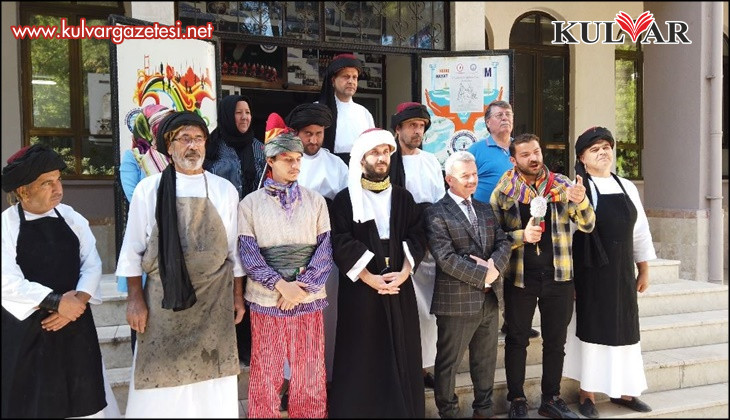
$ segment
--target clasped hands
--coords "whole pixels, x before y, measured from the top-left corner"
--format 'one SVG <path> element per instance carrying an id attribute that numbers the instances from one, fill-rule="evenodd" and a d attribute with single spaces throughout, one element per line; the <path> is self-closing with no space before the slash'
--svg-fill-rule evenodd
<path id="1" fill-rule="evenodd" d="M 91 296 L 84 292 L 78 292 L 74 289 L 63 294 L 59 303 L 58 311 L 52 313 L 41 321 L 42 328 L 47 331 L 57 331 L 79 318 L 83 314 L 86 309 L 86 305 Z"/>
<path id="2" fill-rule="evenodd" d="M 485 260 L 477 256 L 469 254 L 469 257 L 473 259 L 478 265 L 483 266 L 487 268 L 487 273 L 485 279 L 485 286 L 492 283 L 497 280 L 500 274 L 499 270 L 495 266 L 492 257 L 485 261 Z"/>
<path id="3" fill-rule="evenodd" d="M 399 293 L 400 289 L 400 285 L 404 283 L 410 276 L 411 270 L 411 266 L 409 260 L 405 259 L 402 269 L 397 272 L 391 272 L 380 275 L 376 275 L 369 272 L 368 268 L 363 269 L 359 276 L 365 283 L 374 289 L 380 294 L 387 295 L 394 295 Z"/>

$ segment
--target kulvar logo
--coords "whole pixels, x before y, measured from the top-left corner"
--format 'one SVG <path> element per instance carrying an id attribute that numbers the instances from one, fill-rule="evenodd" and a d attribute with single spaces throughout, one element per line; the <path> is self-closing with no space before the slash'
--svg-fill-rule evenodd
<path id="1" fill-rule="evenodd" d="M 635 21 L 627 12 L 619 11 L 613 21 L 553 21 L 554 33 L 552 44 L 595 44 L 599 42 L 603 44 L 624 44 L 627 33 L 634 43 L 647 44 L 651 43 L 661 45 L 690 44 L 693 42 L 687 37 L 688 25 L 683 21 L 665 21 L 666 31 L 662 32 L 660 26 L 655 20 L 653 14 L 649 11 L 644 11 Z M 614 39 L 614 25 L 618 25 L 624 32 L 618 32 L 618 37 Z M 571 30 L 577 26 L 579 33 L 577 37 Z"/>

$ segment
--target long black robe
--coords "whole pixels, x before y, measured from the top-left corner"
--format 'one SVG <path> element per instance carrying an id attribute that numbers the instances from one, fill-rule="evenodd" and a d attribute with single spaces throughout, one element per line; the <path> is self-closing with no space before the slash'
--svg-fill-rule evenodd
<path id="1" fill-rule="evenodd" d="M 374 219 L 364 223 L 353 222 L 349 190 L 345 189 L 335 197 L 331 211 L 333 256 L 340 272 L 337 329 L 329 415 L 333 418 L 346 417 L 373 417 L 386 418 L 407 417 L 424 418 L 425 404 L 417 305 L 412 280 L 405 280 L 398 295 L 381 295 L 361 280 L 353 281 L 345 275 L 368 249 L 375 254 L 366 267 L 372 273 L 380 273 L 386 266 L 377 227 Z M 398 186 L 393 186 L 390 217 L 390 265 L 393 271 L 401 270 L 405 257 L 402 242 L 406 242 L 415 264 L 414 272 L 425 253 L 426 241 L 421 212 L 408 191 Z"/>

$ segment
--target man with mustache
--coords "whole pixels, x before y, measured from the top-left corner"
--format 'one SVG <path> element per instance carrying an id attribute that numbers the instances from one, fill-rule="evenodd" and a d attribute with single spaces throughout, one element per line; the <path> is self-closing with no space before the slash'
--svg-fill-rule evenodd
<path id="1" fill-rule="evenodd" d="M 375 127 L 373 116 L 364 106 L 356 103 L 353 99 L 358 87 L 358 79 L 362 71 L 362 62 L 352 54 L 340 54 L 335 56 L 326 69 L 320 93 L 319 103 L 326 105 L 331 110 L 333 117 L 333 123 L 325 130 L 323 147 L 340 157 L 347 164 L 350 158 L 350 152 L 358 136 L 365 130 Z"/>
<path id="2" fill-rule="evenodd" d="M 424 134 L 429 128 L 431 124 L 430 116 L 425 106 L 416 102 L 405 102 L 398 105 L 396 113 L 392 116 L 391 125 L 398 143 L 398 148 L 392 159 L 390 174 L 392 184 L 404 187 L 412 194 L 422 211 L 442 198 L 445 193 L 444 182 L 441 165 L 436 156 L 421 149 Z M 431 253 L 426 252 L 423 260 L 414 274 L 413 279 L 418 305 L 420 326 L 424 384 L 427 388 L 434 388 L 434 376 L 426 369 L 434 366 L 436 355 L 437 325 L 435 316 L 430 313 L 431 302 L 434 290 L 435 272 L 435 263 Z"/>
<path id="3" fill-rule="evenodd" d="M 67 167 L 64 161 L 56 152 L 40 143 L 22 149 L 11 156 L 2 171 L 2 189 L 7 192 L 10 205 L 2 214 L 2 418 L 60 418 L 94 416 L 118 418 L 119 412 L 114 395 L 104 376 L 104 369 L 97 335 L 89 303 L 100 304 L 102 264 L 88 221 L 70 207 L 61 203 L 63 192 L 60 172 Z"/>
<path id="4" fill-rule="evenodd" d="M 116 274 L 128 278 L 127 321 L 138 335 L 126 413 L 127 417 L 238 417 L 238 375 L 240 371 L 234 324 L 241 322 L 244 312 L 242 278 L 244 274 L 237 251 L 237 219 L 238 191 L 229 181 L 202 169 L 208 130 L 202 118 L 192 111 L 170 113 L 160 124 L 157 136 L 158 150 L 171 157 L 172 162 L 162 173 L 147 177 L 138 184 L 134 192 Z M 147 281 L 143 289 L 141 282 L 142 272 L 147 272 Z"/>
<path id="5" fill-rule="evenodd" d="M 502 281 L 499 274 L 506 270 L 510 258 L 511 241 L 500 228 L 490 206 L 471 198 L 478 185 L 477 169 L 473 156 L 465 151 L 457 151 L 445 161 L 446 174 L 449 190 L 443 198 L 426 210 L 426 226 L 429 245 L 437 264 L 435 289 L 430 310 L 436 315 L 438 327 L 438 345 L 436 357 L 434 398 L 441 418 L 455 418 L 459 416 L 459 400 L 454 391 L 457 368 L 467 348 L 469 349 L 469 366 L 474 389 L 473 418 L 488 418 L 494 415 L 492 398 L 497 355 L 499 303 L 502 298 Z"/>
<path id="6" fill-rule="evenodd" d="M 581 232 L 592 232 L 595 222 L 595 214 L 587 199 L 581 177 L 577 176 L 574 184 L 566 176 L 552 172 L 544 165 L 538 136 L 532 134 L 521 134 L 509 146 L 513 168 L 502 176 L 492 194 L 490 203 L 502 229 L 512 238 L 513 242 L 509 269 L 504 274 L 505 319 L 509 327 L 506 338 L 505 363 L 508 391 L 507 399 L 511 401 L 509 418 L 527 418 L 528 410 L 524 389 L 526 354 L 529 343 L 530 328 L 536 306 L 540 306 L 543 346 L 542 403 L 538 411 L 540 415 L 553 418 L 578 418 L 559 396 L 568 324 L 571 320 L 574 295 L 573 272 L 571 249 L 571 221 Z M 535 222 L 536 207 L 544 207 L 544 223 Z"/>
<path id="7" fill-rule="evenodd" d="M 471 145 L 468 150 L 474 156 L 478 170 L 479 182 L 476 191 L 473 198 L 484 203 L 489 203 L 491 195 L 498 181 L 505 172 L 513 167 L 510 159 L 509 148 L 513 139 L 511 135 L 513 129 L 514 115 L 512 107 L 508 101 L 497 100 L 492 102 L 487 106 L 484 117 L 485 125 L 489 134 L 486 138 Z M 531 327 L 530 338 L 535 338 L 539 336 L 539 332 Z M 503 320 L 501 331 L 506 334 L 508 330 L 507 323 Z"/>
<path id="8" fill-rule="evenodd" d="M 425 254 L 426 241 L 420 211 L 408 190 L 389 183 L 390 158 L 396 147 L 393 135 L 383 129 L 370 129 L 361 134 L 352 149 L 348 175 L 348 187 L 336 196 L 332 207 L 333 233 L 333 256 L 340 272 L 338 320 L 332 386 L 330 394 L 330 417 L 424 418 L 425 405 L 417 305 L 411 276 Z"/>
<path id="9" fill-rule="evenodd" d="M 303 149 L 301 140 L 291 132 L 285 131 L 266 141 L 264 150 L 267 160 L 267 168 L 262 188 L 245 197 L 238 206 L 239 222 L 238 232 L 240 256 L 249 278 L 244 295 L 251 309 L 252 359 L 250 375 L 248 418 L 279 418 L 279 394 L 283 381 L 281 373 L 286 359 L 291 367 L 288 411 L 291 418 L 327 418 L 326 376 L 324 354 L 323 310 L 327 305 L 325 282 L 333 265 L 330 237 L 330 218 L 324 198 L 316 192 L 301 186 L 297 182 Z"/>

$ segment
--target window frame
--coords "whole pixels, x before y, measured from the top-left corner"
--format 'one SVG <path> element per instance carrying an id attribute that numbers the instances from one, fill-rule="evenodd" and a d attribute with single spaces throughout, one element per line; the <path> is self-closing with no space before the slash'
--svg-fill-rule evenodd
<path id="1" fill-rule="evenodd" d="M 81 39 L 68 39 L 69 87 L 69 100 L 70 128 L 35 127 L 33 121 L 33 96 L 30 40 L 26 38 L 20 41 L 21 91 L 22 120 L 21 125 L 23 147 L 29 145 L 33 136 L 59 136 L 71 138 L 75 167 L 64 171 L 64 178 L 85 180 L 94 179 L 113 180 L 115 175 L 82 175 L 83 141 L 91 136 L 90 130 L 85 124 L 83 84 Z M 18 13 L 18 25 L 28 25 L 32 16 L 41 15 L 61 18 L 66 17 L 69 25 L 79 25 L 79 18 L 106 20 L 110 14 L 124 14 L 124 8 L 122 2 L 117 2 L 117 6 L 103 6 L 72 3 L 66 4 L 43 2 L 19 2 Z"/>
<path id="2" fill-rule="evenodd" d="M 542 43 L 541 39 L 544 34 L 541 30 L 540 21 L 544 19 L 555 21 L 554 17 L 545 12 L 533 10 L 518 16 L 514 21 L 510 29 L 509 48 L 514 50 L 516 66 L 518 54 L 528 55 L 533 58 L 533 69 L 532 91 L 533 114 L 530 116 L 534 134 L 538 135 L 543 150 L 558 144 L 558 148 L 563 147 L 566 166 L 565 172 L 571 172 L 570 163 L 571 156 L 570 149 L 570 90 L 571 80 L 570 76 L 571 56 L 569 47 L 565 45 L 555 45 Z M 561 142 L 548 141 L 543 132 L 544 113 L 543 108 L 543 75 L 544 69 L 543 60 L 548 57 L 561 57 L 564 61 L 563 78 L 564 92 L 564 109 L 563 130 L 565 134 L 565 140 Z M 519 42 L 513 41 L 514 32 L 520 22 L 533 15 L 537 18 L 532 24 L 535 32 L 533 42 Z M 524 134 L 513 131 L 513 135 Z"/>
<path id="3" fill-rule="evenodd" d="M 638 177 L 632 177 L 627 174 L 618 174 L 618 166 L 616 169 L 617 175 L 624 177 L 630 180 L 643 180 L 643 147 L 644 143 L 643 126 L 643 59 L 643 52 L 641 48 L 641 44 L 637 44 L 636 49 L 624 50 L 615 48 L 614 67 L 617 61 L 626 61 L 633 62 L 637 76 L 636 81 L 636 126 L 634 127 L 636 138 L 636 143 L 628 143 L 622 142 L 618 138 L 615 145 L 617 157 L 619 149 L 624 150 L 633 150 L 637 152 L 638 158 Z"/>

